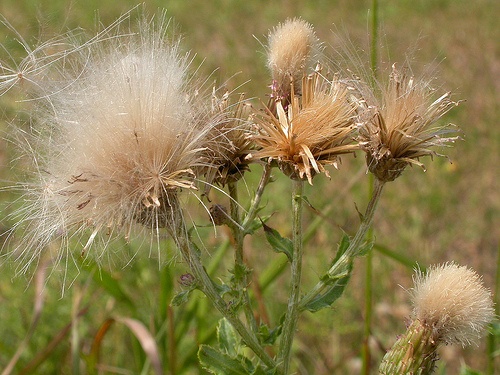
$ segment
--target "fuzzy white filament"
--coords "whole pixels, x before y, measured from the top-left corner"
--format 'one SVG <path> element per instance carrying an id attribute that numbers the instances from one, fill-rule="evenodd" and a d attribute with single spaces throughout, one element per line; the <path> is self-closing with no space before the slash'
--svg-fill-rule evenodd
<path id="1" fill-rule="evenodd" d="M 128 237 L 134 226 L 141 224 L 155 231 L 162 227 L 174 226 L 181 214 L 176 195 L 178 191 L 194 189 L 194 170 L 206 164 L 202 156 L 206 141 L 204 137 L 212 127 L 211 120 L 206 115 L 209 107 L 201 103 L 187 72 L 189 63 L 187 55 L 181 55 L 178 42 L 170 40 L 166 35 L 167 22 L 164 16 L 152 21 L 141 21 L 138 32 L 97 39 L 68 52 L 63 64 L 54 69 L 56 78 L 43 83 L 44 100 L 38 98 L 35 127 L 36 137 L 31 140 L 32 158 L 36 167 L 36 181 L 30 185 L 24 197 L 25 206 L 18 214 L 21 223 L 27 223 L 27 235 L 21 247 L 30 251 L 23 255 L 32 261 L 54 237 L 67 238 L 74 233 L 83 235 L 83 251 L 99 239 L 105 243 L 117 235 Z"/>
<path id="2" fill-rule="evenodd" d="M 464 346 L 476 342 L 482 335 L 487 324 L 491 322 L 494 317 L 494 311 L 491 293 L 485 288 L 479 275 L 469 268 L 452 263 L 435 266 L 429 269 L 428 274 L 418 273 L 414 279 L 415 286 L 413 290 L 414 314 L 423 324 L 433 329 L 433 336 L 436 341 L 446 343 L 458 343 Z"/>

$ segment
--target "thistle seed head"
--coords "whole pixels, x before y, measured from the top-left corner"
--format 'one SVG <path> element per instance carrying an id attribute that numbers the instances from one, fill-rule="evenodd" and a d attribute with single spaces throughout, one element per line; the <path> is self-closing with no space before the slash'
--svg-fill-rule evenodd
<path id="1" fill-rule="evenodd" d="M 446 93 L 435 99 L 433 90 L 430 89 L 428 83 L 410 76 L 405 72 L 399 71 L 394 64 L 393 69 L 386 88 L 382 89 L 382 98 L 378 100 L 368 95 L 361 104 L 364 108 L 364 113 L 366 117 L 359 127 L 359 136 L 360 146 L 366 153 L 367 164 L 370 171 L 380 180 L 384 182 L 391 181 L 399 177 L 407 165 L 418 165 L 425 169 L 423 164 L 418 160 L 424 156 L 440 155 L 433 148 L 444 146 L 457 140 L 459 137 L 449 137 L 448 134 L 454 131 L 450 126 L 435 126 L 436 122 L 453 107 L 459 104 L 450 100 L 450 92 Z"/>
<path id="2" fill-rule="evenodd" d="M 416 274 L 412 293 L 414 306 L 414 316 L 433 331 L 432 337 L 436 342 L 448 344 L 457 343 L 463 346 L 474 343 L 483 335 L 485 328 L 494 318 L 494 310 L 491 292 L 485 288 L 479 275 L 469 268 L 452 263 L 431 267 L 426 274 L 420 272 Z"/>
<path id="3" fill-rule="evenodd" d="M 312 25 L 300 19 L 296 18 L 287 20 L 273 29 L 269 34 L 268 41 L 268 66 L 271 72 L 273 83 L 273 95 L 275 100 L 288 100 L 291 93 L 291 85 L 296 95 L 300 94 L 302 77 L 306 74 L 306 69 L 312 56 L 319 44 Z"/>
<path id="4" fill-rule="evenodd" d="M 189 56 L 181 54 L 178 42 L 169 39 L 166 34 L 167 20 L 162 17 L 153 20 L 140 22 L 138 33 L 132 32 L 111 36 L 106 34 L 91 43 L 85 43 L 68 53 L 65 70 L 57 72 L 60 76 L 47 84 L 45 102 L 39 99 L 34 126 L 37 130 L 36 143 L 32 156 L 36 169 L 36 181 L 25 194 L 27 204 L 20 214 L 22 221 L 27 222 L 28 234 L 24 246 L 38 252 L 54 237 L 79 233 L 86 236 L 84 251 L 100 238 L 106 245 L 112 237 L 121 236 L 128 237 L 138 223 L 155 231 L 165 227 L 173 234 L 182 214 L 178 196 L 179 191 L 195 191 L 195 171 L 207 164 L 203 154 L 214 119 L 201 112 L 209 109 L 210 98 L 199 98 L 188 74 Z M 207 104 L 201 103 L 202 99 L 207 99 Z"/>

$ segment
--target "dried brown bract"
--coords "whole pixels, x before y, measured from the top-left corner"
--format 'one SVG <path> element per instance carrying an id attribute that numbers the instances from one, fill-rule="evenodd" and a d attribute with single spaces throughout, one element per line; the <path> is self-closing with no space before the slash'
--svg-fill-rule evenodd
<path id="1" fill-rule="evenodd" d="M 314 174 L 323 173 L 329 176 L 326 165 L 337 165 L 339 155 L 350 153 L 358 149 L 358 145 L 352 143 L 353 132 L 355 128 L 355 109 L 349 100 L 349 89 L 335 76 L 331 81 L 322 76 L 319 68 L 315 72 L 302 79 L 302 96 L 296 95 L 292 89 L 290 106 L 285 110 L 280 101 L 276 103 L 277 117 L 267 108 L 264 113 L 255 115 L 256 132 L 252 137 L 253 141 L 261 148 L 250 156 L 254 159 L 266 159 L 277 162 L 282 171 L 292 179 L 307 179 L 311 185 Z"/>
<path id="2" fill-rule="evenodd" d="M 453 130 L 448 125 L 438 126 L 433 126 L 442 116 L 459 103 L 451 101 L 449 92 L 433 100 L 434 92 L 425 81 L 416 79 L 399 70 L 394 65 L 386 88 L 382 89 L 382 94 L 380 100 L 375 99 L 372 95 L 365 95 L 366 102 L 360 103 L 364 107 L 366 118 L 359 130 L 360 147 L 366 152 L 367 164 L 370 171 L 380 180 L 385 182 L 394 180 L 401 174 L 407 165 L 416 165 L 424 167 L 419 158 L 429 155 L 439 155 L 433 149 L 437 146 L 443 146 L 455 141 L 460 137 L 447 137 Z"/>
<path id="3" fill-rule="evenodd" d="M 203 154 L 206 160 L 206 166 L 200 170 L 200 175 L 205 175 L 208 189 L 213 183 L 224 186 L 228 183 L 238 181 L 249 168 L 249 161 L 247 157 L 254 147 L 248 136 L 250 125 L 249 117 L 251 108 L 249 103 L 246 102 L 242 93 L 236 103 L 232 103 L 230 97 L 230 93 L 226 91 L 220 98 L 214 89 L 212 96 L 212 108 L 211 112 L 212 122 L 214 124 L 206 135 L 206 146 Z"/>

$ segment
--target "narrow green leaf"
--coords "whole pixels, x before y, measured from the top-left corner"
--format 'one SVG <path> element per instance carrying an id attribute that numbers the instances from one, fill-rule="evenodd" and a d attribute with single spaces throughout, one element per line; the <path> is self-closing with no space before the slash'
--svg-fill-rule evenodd
<path id="1" fill-rule="evenodd" d="M 245 234 L 251 235 L 261 227 L 262 227 L 264 223 L 268 221 L 271 216 L 272 215 L 267 215 L 255 219 L 253 220 L 245 231 Z"/>
<path id="2" fill-rule="evenodd" d="M 287 238 L 282 237 L 279 232 L 272 228 L 268 226 L 262 221 L 262 225 L 266 235 L 266 238 L 270 245 L 272 246 L 273 250 L 279 253 L 284 253 L 288 258 L 291 263 L 292 260 L 293 248 L 293 244 L 291 240 Z"/>
<path id="3" fill-rule="evenodd" d="M 239 351 L 240 345 L 240 341 L 238 336 L 236 332 L 233 327 L 226 318 L 222 318 L 218 324 L 217 330 L 217 334 L 219 345 L 221 350 L 226 353 L 232 357 L 236 357 Z"/>
<path id="4" fill-rule="evenodd" d="M 173 297 L 172 302 L 171 301 L 172 306 L 179 306 L 187 302 L 190 294 L 192 291 L 192 289 L 189 290 L 183 291 L 182 291 L 178 293 Z"/>
<path id="5" fill-rule="evenodd" d="M 317 296 L 304 306 L 304 309 L 313 312 L 329 307 L 342 295 L 344 290 L 347 285 L 350 278 L 353 266 L 352 259 L 344 271 L 339 274 L 334 276 L 333 277 L 327 274 L 320 279 L 327 285 L 327 290 Z M 349 246 L 350 242 L 349 236 L 344 235 L 340 242 L 336 256 L 332 263 L 333 266 L 345 252 Z"/>
<path id="6" fill-rule="evenodd" d="M 380 244 L 374 244 L 373 249 L 384 255 L 405 266 L 412 270 L 417 264 L 419 268 L 423 272 L 425 272 L 425 267 L 421 265 L 417 260 L 407 257 L 403 253 L 394 251 Z"/>
<path id="7" fill-rule="evenodd" d="M 135 304 L 129 296 L 124 290 L 121 286 L 119 281 L 112 276 L 112 275 L 101 268 L 97 264 L 93 263 L 82 262 L 81 266 L 83 269 L 91 274 L 95 282 L 99 285 L 109 294 L 119 301 L 124 302 L 131 307 L 135 309 Z"/>
<path id="8" fill-rule="evenodd" d="M 482 373 L 478 371 L 474 370 L 467 366 L 463 366 L 460 371 L 460 375 L 482 375 Z"/>
<path id="9" fill-rule="evenodd" d="M 346 276 L 339 279 L 334 283 L 328 287 L 328 288 L 323 294 L 319 295 L 307 304 L 304 308 L 309 311 L 314 312 L 318 311 L 324 308 L 330 307 L 342 294 L 344 290 L 348 283 L 351 273 L 350 271 Z"/>
<path id="10" fill-rule="evenodd" d="M 280 325 L 271 330 L 267 325 L 263 324 L 259 327 L 259 336 L 260 342 L 264 345 L 273 345 L 276 341 L 282 331 L 282 325 Z"/>
<path id="11" fill-rule="evenodd" d="M 208 371 L 217 375 L 248 375 L 249 371 L 247 369 L 239 360 L 217 350 L 207 345 L 201 345 L 198 353 L 198 357 L 202 366 Z"/>
<path id="12" fill-rule="evenodd" d="M 348 235 L 344 233 L 344 234 L 338 246 L 337 252 L 335 257 L 333 261 L 332 260 L 332 265 L 336 263 L 338 260 L 345 252 L 348 248 L 350 243 L 350 239 Z"/>

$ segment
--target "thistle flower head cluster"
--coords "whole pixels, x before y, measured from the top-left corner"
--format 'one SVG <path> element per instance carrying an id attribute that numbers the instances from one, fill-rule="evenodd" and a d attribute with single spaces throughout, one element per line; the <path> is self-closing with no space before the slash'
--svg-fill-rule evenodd
<path id="1" fill-rule="evenodd" d="M 447 126 L 438 126 L 434 124 L 457 103 L 451 100 L 449 92 L 434 99 L 434 92 L 424 80 L 419 80 L 403 71 L 398 70 L 394 64 L 387 86 L 382 89 L 381 98 L 376 100 L 370 92 L 363 97 L 362 121 L 359 130 L 360 147 L 366 152 L 367 164 L 370 171 L 381 181 L 385 182 L 395 180 L 409 164 L 424 167 L 419 158 L 429 155 L 438 155 L 433 148 L 446 145 L 455 141 L 459 138 L 447 136 L 452 130 Z"/>
<path id="2" fill-rule="evenodd" d="M 277 115 L 273 114 L 269 108 L 265 113 L 256 116 L 257 133 L 251 137 L 260 149 L 252 154 L 253 159 L 261 159 L 276 160 L 281 170 L 292 179 L 307 179 L 311 185 L 314 174 L 324 173 L 329 176 L 325 166 L 330 164 L 337 165 L 339 155 L 354 152 L 358 147 L 352 143 L 354 129 L 355 109 L 350 103 L 348 89 L 336 76 L 330 81 L 325 78 L 319 69 L 302 79 L 302 96 L 296 95 L 293 90 L 290 102 L 285 110 L 281 102 L 277 102 L 276 107 Z"/>

